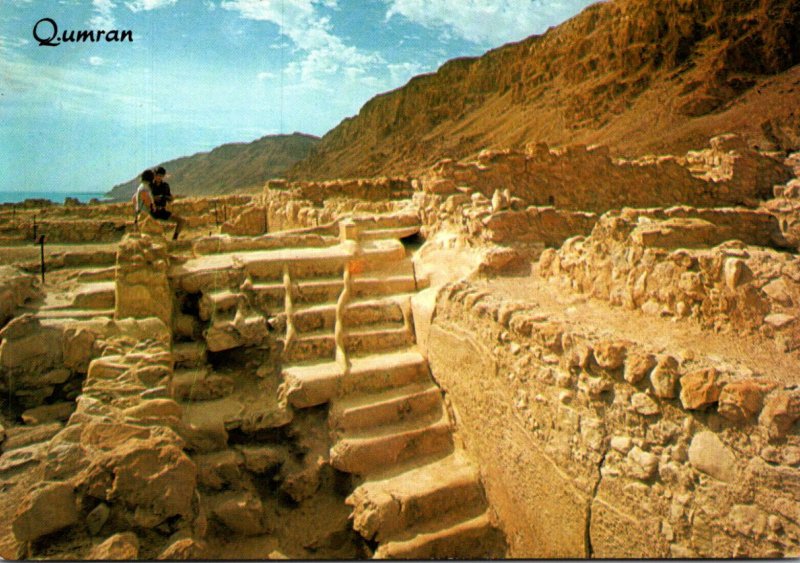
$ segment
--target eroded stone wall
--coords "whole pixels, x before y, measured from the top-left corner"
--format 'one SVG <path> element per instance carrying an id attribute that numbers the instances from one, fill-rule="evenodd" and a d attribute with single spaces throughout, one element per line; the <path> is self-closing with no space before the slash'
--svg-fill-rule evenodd
<path id="1" fill-rule="evenodd" d="M 562 209 L 599 212 L 626 207 L 662 207 L 680 204 L 697 206 L 756 205 L 758 199 L 772 198 L 772 186 L 789 180 L 789 169 L 782 163 L 747 148 L 737 137 L 723 136 L 712 139 L 710 149 L 693 152 L 684 157 L 667 156 L 646 158 L 634 161 L 613 161 L 604 146 L 590 150 L 583 146 L 572 146 L 553 151 L 545 144 L 532 145 L 526 152 L 504 151 L 484 151 L 473 161 L 442 160 L 421 178 L 422 188 L 430 193 L 441 193 L 443 183 L 469 187 L 491 199 L 496 190 L 505 190 L 529 206 L 555 206 Z"/>
<path id="2" fill-rule="evenodd" d="M 738 233 L 733 226 L 719 226 L 706 220 L 678 215 L 668 219 L 652 219 L 635 211 L 606 214 L 596 226 L 589 237 L 573 237 L 557 251 L 549 249 L 540 258 L 539 273 L 574 290 L 607 300 L 613 304 L 661 315 L 694 318 L 706 327 L 721 330 L 741 330 L 759 332 L 774 339 L 780 352 L 800 348 L 800 325 L 797 313 L 800 306 L 800 261 L 796 256 L 756 246 L 748 246 L 740 240 L 731 240 L 735 234 L 755 242 L 771 231 L 755 229 L 749 236 L 745 227 Z M 745 226 L 747 214 L 743 214 L 741 224 Z"/>
<path id="3" fill-rule="evenodd" d="M 567 322 L 550 320 L 523 302 L 511 302 L 464 282 L 445 287 L 439 296 L 427 340 L 432 374 L 446 393 L 467 450 L 479 460 L 488 498 L 506 529 L 511 557 L 577 558 L 754 557 L 796 556 L 800 549 L 800 516 L 797 501 L 800 496 L 800 440 L 796 423 L 800 413 L 799 391 L 740 364 L 717 365 L 708 357 L 654 347 L 651 343 L 621 341 L 600 331 L 589 334 Z"/>

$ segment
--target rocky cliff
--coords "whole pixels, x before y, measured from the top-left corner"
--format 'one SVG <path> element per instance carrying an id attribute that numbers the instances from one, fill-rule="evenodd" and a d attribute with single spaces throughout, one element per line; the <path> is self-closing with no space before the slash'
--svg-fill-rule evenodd
<path id="1" fill-rule="evenodd" d="M 326 134 L 311 156 L 290 169 L 289 177 L 302 178 L 391 175 L 428 165 L 442 157 L 461 158 L 484 148 L 519 148 L 530 142 L 607 144 L 615 154 L 632 156 L 650 152 L 681 152 L 724 130 L 742 134 L 751 145 L 764 149 L 793 149 L 800 146 L 800 68 L 800 0 L 622 0 L 597 3 L 567 22 L 541 35 L 495 49 L 478 58 L 455 59 L 444 64 L 436 73 L 415 77 L 406 86 L 371 99 L 359 112 Z"/>
<path id="2" fill-rule="evenodd" d="M 162 164 L 168 171 L 168 178 L 173 194 L 188 195 L 216 195 L 246 190 L 252 188 L 260 190 L 267 180 L 282 176 L 289 167 L 309 154 L 311 150 L 320 140 L 316 137 L 299 133 L 288 135 L 267 136 L 250 143 L 233 143 L 220 146 L 207 153 L 200 153 L 166 162 Z M 114 187 L 107 196 L 115 200 L 127 200 L 132 196 L 138 183 L 138 177 Z"/>

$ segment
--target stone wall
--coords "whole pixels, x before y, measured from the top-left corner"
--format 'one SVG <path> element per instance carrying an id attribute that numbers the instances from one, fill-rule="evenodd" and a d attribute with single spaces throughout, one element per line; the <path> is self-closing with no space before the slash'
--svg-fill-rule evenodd
<path id="1" fill-rule="evenodd" d="M 437 163 L 421 179 L 422 189 L 431 193 L 439 193 L 443 182 L 451 182 L 456 186 L 469 187 L 490 199 L 497 190 L 508 190 L 511 197 L 519 198 L 525 205 L 547 206 L 600 213 L 625 207 L 663 207 L 681 204 L 697 206 L 755 205 L 757 199 L 772 198 L 772 187 L 789 179 L 789 170 L 784 164 L 749 149 L 736 138 L 725 136 L 712 139 L 710 150 L 692 152 L 684 157 L 667 156 L 647 158 L 635 161 L 613 161 L 605 147 L 590 150 L 583 146 L 571 146 L 554 151 L 544 144 L 532 146 L 526 152 L 504 151 L 484 151 L 473 161 L 444 160 Z"/>
<path id="2" fill-rule="evenodd" d="M 154 319 L 99 322 L 92 321 L 62 325 L 63 363 L 69 367 L 79 355 L 81 368 L 87 373 L 77 407 L 67 423 L 46 445 L 43 460 L 44 480 L 26 495 L 13 516 L 13 531 L 20 546 L 20 557 L 47 557 L 62 559 L 136 559 L 175 558 L 178 541 L 186 552 L 205 533 L 206 521 L 196 492 L 197 468 L 183 448 L 198 448 L 197 431 L 181 422 L 181 407 L 166 396 L 173 368 L 170 332 L 162 322 Z M 67 534 L 50 535 L 65 529 Z M 47 542 L 37 541 L 47 535 Z"/>
<path id="3" fill-rule="evenodd" d="M 462 234 L 476 244 L 506 245 L 524 249 L 530 247 L 553 246 L 558 247 L 568 238 L 577 234 L 589 234 L 598 218 L 597 214 L 547 207 L 525 206 L 519 198 L 512 198 L 497 191 L 491 200 L 478 191 L 468 187 L 457 188 L 453 182 L 439 182 L 436 194 L 424 191 L 416 193 L 413 200 L 419 211 L 426 237 L 431 238 L 441 231 L 445 231 Z"/>
<path id="4" fill-rule="evenodd" d="M 362 180 L 303 183 L 287 183 L 283 181 L 270 181 L 264 191 L 263 206 L 266 210 L 268 229 L 269 233 L 290 230 L 317 227 L 325 230 L 325 234 L 336 234 L 338 229 L 333 222 L 346 216 L 363 216 L 390 213 L 407 209 L 412 191 L 410 182 L 400 181 L 400 187 L 395 186 L 395 180 L 385 180 L 385 186 L 378 181 Z M 245 234 L 261 234 L 251 230 Z M 229 229 L 230 234 L 242 234 Z"/>
<path id="5" fill-rule="evenodd" d="M 540 257 L 539 275 L 561 282 L 572 289 L 630 308 L 638 308 L 656 315 L 694 318 L 704 326 L 720 330 L 757 331 L 774 338 L 780 352 L 800 349 L 800 260 L 794 255 L 744 244 L 731 238 L 730 230 L 702 219 L 677 216 L 665 220 L 650 219 L 635 212 L 605 214 L 588 237 L 575 237 L 567 241 L 559 251 L 549 249 Z"/>
<path id="6" fill-rule="evenodd" d="M 168 326 L 172 326 L 174 296 L 167 277 L 170 261 L 165 244 L 143 235 L 129 235 L 120 245 L 117 255 L 117 261 L 115 287 L 115 319 L 156 317 L 160 319 Z"/>
<path id="7" fill-rule="evenodd" d="M 465 447 L 479 462 L 487 495 L 507 534 L 511 557 L 560 558 L 772 557 L 795 556 L 800 552 L 800 515 L 796 506 L 800 493 L 800 441 L 796 421 L 800 415 L 799 391 L 740 365 L 715 366 L 712 360 L 598 334 L 585 334 L 566 322 L 549 320 L 523 302 L 510 302 L 462 282 L 444 287 L 439 296 L 428 333 L 420 338 L 428 350 L 432 375 L 444 389 Z"/>
<path id="8" fill-rule="evenodd" d="M 376 202 L 380 201 L 406 199 L 412 196 L 413 190 L 410 180 L 403 178 L 392 178 L 381 177 L 377 178 L 362 178 L 342 180 L 299 182 L 288 182 L 284 180 L 274 180 L 267 183 L 267 190 L 287 190 L 292 192 L 297 199 L 310 200 L 315 205 L 320 206 L 326 201 L 333 198 L 353 199 Z"/>

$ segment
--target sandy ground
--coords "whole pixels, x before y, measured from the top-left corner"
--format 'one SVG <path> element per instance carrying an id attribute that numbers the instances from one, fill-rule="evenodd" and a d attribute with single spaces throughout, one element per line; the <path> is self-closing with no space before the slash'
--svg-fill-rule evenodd
<path id="1" fill-rule="evenodd" d="M 758 335 L 746 335 L 735 333 L 717 333 L 701 329 L 697 323 L 688 319 L 671 319 L 656 317 L 637 310 L 629 310 L 613 306 L 604 301 L 563 291 L 540 278 L 533 272 L 529 276 L 496 279 L 480 282 L 497 293 L 516 299 L 533 303 L 545 314 L 554 319 L 561 319 L 586 331 L 602 334 L 615 338 L 641 342 L 672 354 L 692 353 L 696 356 L 706 356 L 717 364 L 746 365 L 754 374 L 768 376 L 786 384 L 797 383 L 800 379 L 800 352 L 788 353 L 778 353 L 773 342 Z"/>

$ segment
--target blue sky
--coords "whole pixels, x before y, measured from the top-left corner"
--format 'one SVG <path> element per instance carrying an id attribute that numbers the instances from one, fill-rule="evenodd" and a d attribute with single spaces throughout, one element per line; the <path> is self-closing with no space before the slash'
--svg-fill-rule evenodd
<path id="1" fill-rule="evenodd" d="M 226 142 L 248 142 L 269 134 L 303 132 L 320 136 L 354 113 L 374 95 L 402 86 L 414 75 L 434 71 L 449 58 L 479 55 L 491 48 L 538 33 L 578 13 L 592 0 L 2 0 L 0 7 L 0 168 L 3 172 L 0 191 L 105 191 L 156 163 L 210 149 Z M 57 46 L 42 46 L 33 36 L 34 25 L 44 17 L 55 21 L 60 33 L 84 30 L 132 30 L 133 42 L 63 42 Z M 52 27 L 44 22 L 38 29 L 40 37 L 50 35 Z"/>

